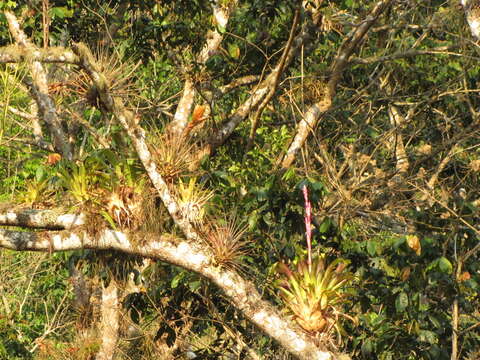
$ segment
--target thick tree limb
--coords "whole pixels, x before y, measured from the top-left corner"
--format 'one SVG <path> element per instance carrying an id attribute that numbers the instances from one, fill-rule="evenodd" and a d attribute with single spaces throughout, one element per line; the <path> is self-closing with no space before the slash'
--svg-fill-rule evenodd
<path id="1" fill-rule="evenodd" d="M 40 61 L 29 61 L 28 63 L 32 79 L 32 83 L 30 87 L 31 92 L 37 103 L 40 117 L 44 120 L 48 127 L 53 139 L 54 147 L 56 151 L 62 154 L 64 158 L 71 160 L 72 156 L 71 147 L 64 132 L 57 114 L 55 104 L 48 93 L 48 85 L 46 72 Z M 9 11 L 5 11 L 4 14 L 7 20 L 10 32 L 17 43 L 28 51 L 33 52 L 37 49 L 26 36 L 21 28 L 15 15 Z"/>
<path id="2" fill-rule="evenodd" d="M 206 252 L 200 245 L 166 235 L 160 236 L 152 234 L 133 234 L 129 236 L 122 232 L 107 230 L 93 236 L 81 231 L 75 232 L 70 231 L 54 232 L 36 232 L 32 233 L 6 230 L 0 230 L 0 247 L 13 250 L 50 251 L 60 251 L 85 249 L 112 250 L 153 258 L 173 264 L 197 273 L 215 283 L 227 296 L 236 307 L 243 312 L 245 316 L 263 331 L 277 341 L 286 349 L 298 358 L 307 360 L 332 360 L 340 358 L 329 352 L 318 349 L 311 338 L 282 317 L 272 305 L 262 299 L 254 284 L 244 279 L 235 271 L 216 266 L 211 255 Z"/>
<path id="3" fill-rule="evenodd" d="M 11 211 L 4 213 L 0 213 L 0 226 L 14 226 L 28 228 L 38 228 L 52 230 L 56 230 L 71 229 L 85 224 L 85 216 L 82 214 L 65 214 L 61 212 L 53 210 L 30 210 L 16 211 Z"/>
<path id="4" fill-rule="evenodd" d="M 331 68 L 331 75 L 325 90 L 325 94 L 321 100 L 309 108 L 297 128 L 296 134 L 289 147 L 281 163 L 282 168 L 288 168 L 293 162 L 298 151 L 304 144 L 311 129 L 315 127 L 322 114 L 329 110 L 335 96 L 337 86 L 345 69 L 349 63 L 349 58 L 368 31 L 387 7 L 392 3 L 392 0 L 381 0 L 375 6 L 369 15 L 352 33 L 348 35 L 346 39 L 338 50 L 336 58 Z"/>
<path id="5" fill-rule="evenodd" d="M 114 360 L 119 337 L 120 319 L 120 309 L 121 305 L 119 299 L 119 290 L 117 285 L 113 279 L 110 283 L 106 288 L 102 288 L 101 311 L 101 320 L 99 325 L 99 333 L 101 337 L 101 346 L 95 358 L 97 360 Z"/>

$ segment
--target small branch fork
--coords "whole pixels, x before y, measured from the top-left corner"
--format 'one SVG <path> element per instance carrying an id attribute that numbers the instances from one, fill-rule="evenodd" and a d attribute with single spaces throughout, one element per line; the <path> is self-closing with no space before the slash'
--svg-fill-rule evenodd
<path id="1" fill-rule="evenodd" d="M 177 106 L 173 121 L 169 124 L 168 131 L 174 136 L 180 136 L 186 128 L 193 104 L 196 91 L 194 81 L 188 76 L 185 82 L 182 96 Z M 219 48 L 224 36 L 216 29 L 207 33 L 207 40 L 205 45 L 198 57 L 198 64 L 204 66 L 213 53 L 214 55 Z M 229 2 L 229 6 L 226 8 L 220 5 L 218 0 L 213 3 L 213 16 L 217 24 L 223 28 L 227 26 L 229 18 L 234 11 L 237 5 L 237 0 Z"/>

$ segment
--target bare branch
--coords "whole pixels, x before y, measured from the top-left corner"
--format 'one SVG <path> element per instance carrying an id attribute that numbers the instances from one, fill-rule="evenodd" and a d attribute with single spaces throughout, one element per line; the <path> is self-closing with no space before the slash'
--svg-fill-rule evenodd
<path id="1" fill-rule="evenodd" d="M 246 149 L 246 151 L 249 151 L 253 145 L 255 135 L 258 125 L 259 119 L 263 111 L 270 101 L 274 95 L 277 89 L 280 78 L 285 68 L 286 58 L 291 48 L 293 41 L 295 32 L 298 25 L 299 17 L 299 10 L 297 9 L 294 16 L 293 22 L 287 43 L 280 59 L 278 66 L 278 70 L 275 74 L 272 80 L 269 91 L 258 108 L 252 120 L 251 130 Z"/>
<path id="2" fill-rule="evenodd" d="M 225 94 L 240 86 L 248 85 L 255 82 L 260 80 L 262 78 L 258 75 L 248 75 L 234 80 L 230 83 L 221 87 L 218 89 L 220 94 Z"/>
<path id="3" fill-rule="evenodd" d="M 296 134 L 285 155 L 281 164 L 283 168 L 288 168 L 293 162 L 298 151 L 303 145 L 308 137 L 309 131 L 315 127 L 321 115 L 330 109 L 332 103 L 335 96 L 337 86 L 346 67 L 348 66 L 350 57 L 358 45 L 371 27 L 378 19 L 383 12 L 392 2 L 392 0 L 381 0 L 375 6 L 369 15 L 351 34 L 347 35 L 346 39 L 338 50 L 337 55 L 331 69 L 331 75 L 328 83 L 325 89 L 325 94 L 321 100 L 309 108 L 303 119 L 300 122 L 297 128 Z"/>
<path id="4" fill-rule="evenodd" d="M 407 58 L 426 55 L 445 55 L 460 56 L 464 56 L 463 54 L 451 52 L 451 51 L 459 48 L 459 45 L 452 45 L 448 46 L 443 46 L 431 49 L 417 50 L 411 50 L 403 51 L 388 55 L 382 56 L 374 56 L 366 58 L 354 58 L 349 61 L 349 65 L 358 64 L 362 64 L 364 65 L 391 61 L 403 58 Z"/>
<path id="5" fill-rule="evenodd" d="M 8 45 L 10 46 L 0 47 L 0 63 L 19 63 L 32 61 L 36 62 L 49 63 L 78 64 L 78 58 L 71 50 L 60 47 L 51 47 L 43 49 L 35 48 L 31 48 L 15 45 Z"/>
<path id="6" fill-rule="evenodd" d="M 282 58 L 271 72 L 252 92 L 249 98 L 237 108 L 235 112 L 230 116 L 228 120 L 209 140 L 207 145 L 199 152 L 203 155 L 208 155 L 212 153 L 214 149 L 223 144 L 233 132 L 237 125 L 245 119 L 249 115 L 251 111 L 255 110 L 267 95 L 273 86 L 278 73 L 279 73 L 289 66 L 301 47 L 310 39 L 311 35 L 307 25 L 299 34 L 295 36 L 293 43 L 283 61 Z"/>

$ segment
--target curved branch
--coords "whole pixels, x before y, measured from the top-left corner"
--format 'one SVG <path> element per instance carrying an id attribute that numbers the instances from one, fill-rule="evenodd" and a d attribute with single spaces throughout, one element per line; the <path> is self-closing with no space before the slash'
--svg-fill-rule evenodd
<path id="1" fill-rule="evenodd" d="M 285 320 L 271 304 L 263 300 L 253 283 L 242 278 L 238 273 L 231 269 L 227 269 L 216 266 L 211 255 L 197 245 L 170 235 L 157 235 L 148 233 L 127 235 L 121 232 L 110 230 L 105 230 L 95 236 L 90 236 L 86 231 L 40 232 L 33 233 L 5 230 L 0 230 L 0 247 L 16 250 L 51 251 L 60 251 L 86 249 L 109 250 L 116 250 L 132 254 L 153 258 L 173 264 L 197 273 L 216 284 L 227 296 L 234 305 L 252 322 L 263 331 L 277 341 L 292 354 L 301 359 L 310 360 L 330 360 L 339 359 L 336 355 L 319 349 L 311 338 L 295 326 Z"/>
<path id="2" fill-rule="evenodd" d="M 310 107 L 304 117 L 300 122 L 297 128 L 296 134 L 285 155 L 281 163 L 282 168 L 288 168 L 293 162 L 298 151 L 304 144 L 311 129 L 315 127 L 322 114 L 329 110 L 335 96 L 337 86 L 346 67 L 348 66 L 350 57 L 358 45 L 362 40 L 368 31 L 387 7 L 391 4 L 393 0 L 381 0 L 375 6 L 368 17 L 350 34 L 347 37 L 339 49 L 334 62 L 331 67 L 331 75 L 325 90 L 323 98 L 317 103 Z"/>
<path id="3" fill-rule="evenodd" d="M 282 57 L 267 77 L 253 90 L 251 95 L 244 103 L 240 105 L 223 126 L 209 139 L 208 143 L 200 152 L 202 156 L 211 154 L 216 148 L 224 143 L 233 132 L 236 127 L 241 122 L 250 114 L 250 112 L 258 108 L 258 107 L 268 94 L 270 90 L 274 87 L 276 79 L 290 64 L 298 52 L 311 36 L 309 25 L 306 25 L 299 34 L 294 37 L 293 42 L 285 57 Z"/>

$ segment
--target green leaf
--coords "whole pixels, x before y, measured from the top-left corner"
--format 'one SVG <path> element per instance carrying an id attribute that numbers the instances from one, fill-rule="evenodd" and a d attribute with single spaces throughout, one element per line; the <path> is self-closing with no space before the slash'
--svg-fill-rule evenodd
<path id="1" fill-rule="evenodd" d="M 401 292 L 397 297 L 395 301 L 395 306 L 398 313 L 404 312 L 408 305 L 408 296 L 405 292 Z"/>
<path id="2" fill-rule="evenodd" d="M 240 56 L 240 48 L 235 44 L 229 44 L 228 46 L 228 50 L 230 57 L 235 58 L 233 59 L 238 59 Z"/>
<path id="3" fill-rule="evenodd" d="M 406 242 L 406 240 L 405 236 L 401 236 L 397 238 L 396 238 L 393 244 L 393 248 L 396 250 L 398 250 L 398 248 Z"/>
<path id="4" fill-rule="evenodd" d="M 295 171 L 293 167 L 291 167 L 283 174 L 282 179 L 282 180 L 287 181 L 295 177 Z"/>
<path id="5" fill-rule="evenodd" d="M 65 7 L 52 7 L 50 11 L 52 17 L 57 17 L 61 19 L 66 18 L 71 18 L 73 15 L 73 10 L 71 10 Z"/>
<path id="6" fill-rule="evenodd" d="M 422 342 L 426 342 L 431 344 L 435 344 L 438 343 L 438 339 L 437 334 L 431 331 L 425 330 L 420 330 L 418 334 L 418 340 Z"/>
<path id="7" fill-rule="evenodd" d="M 368 339 L 362 344 L 361 351 L 363 356 L 367 357 L 373 353 L 374 351 L 374 344 L 372 340 Z"/>
<path id="8" fill-rule="evenodd" d="M 428 317 L 431 322 L 435 328 L 440 329 L 442 328 L 442 325 L 439 319 L 431 314 L 430 313 Z"/>
<path id="9" fill-rule="evenodd" d="M 373 240 L 369 240 L 368 242 L 367 240 L 367 251 L 371 257 L 377 255 L 377 242 Z"/>
<path id="10" fill-rule="evenodd" d="M 330 228 L 331 224 L 331 220 L 328 218 L 326 218 L 321 224 L 318 229 L 319 233 L 323 234 L 328 232 Z"/>
<path id="11" fill-rule="evenodd" d="M 189 282 L 188 285 L 191 291 L 194 292 L 200 288 L 201 286 L 201 282 L 200 280 L 196 280 L 196 281 Z"/>
<path id="12" fill-rule="evenodd" d="M 438 259 L 438 267 L 440 271 L 444 273 L 450 274 L 452 273 L 453 267 L 450 261 L 444 257 L 442 257 Z"/>
<path id="13" fill-rule="evenodd" d="M 185 278 L 185 272 L 180 272 L 172 279 L 171 284 L 171 288 L 174 289 L 178 286 L 181 281 Z"/>

